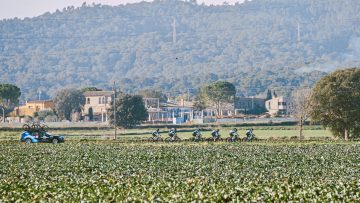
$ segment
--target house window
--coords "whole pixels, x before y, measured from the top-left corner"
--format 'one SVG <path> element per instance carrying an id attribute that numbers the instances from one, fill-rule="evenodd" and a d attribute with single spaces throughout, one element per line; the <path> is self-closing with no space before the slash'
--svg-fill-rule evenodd
<path id="1" fill-rule="evenodd" d="M 90 104 L 90 98 L 87 98 L 87 104 Z"/>
<path id="2" fill-rule="evenodd" d="M 105 97 L 105 102 L 107 105 L 108 101 L 108 97 Z"/>
<path id="3" fill-rule="evenodd" d="M 98 105 L 99 104 L 101 104 L 101 97 L 99 97 Z"/>
<path id="4" fill-rule="evenodd" d="M 102 104 L 105 104 L 105 97 L 103 97 L 102 100 Z"/>

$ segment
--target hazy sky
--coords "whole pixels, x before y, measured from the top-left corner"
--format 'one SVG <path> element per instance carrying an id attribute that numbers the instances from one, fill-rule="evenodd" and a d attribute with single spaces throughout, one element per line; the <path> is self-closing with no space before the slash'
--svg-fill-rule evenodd
<path id="1" fill-rule="evenodd" d="M 19 17 L 20 18 L 37 16 L 49 11 L 49 12 L 53 12 L 57 9 L 62 10 L 62 8 L 69 6 L 73 6 L 77 7 L 81 6 L 82 3 L 86 1 L 88 4 L 92 4 L 93 2 L 98 3 L 110 5 L 116 5 L 129 3 L 133 3 L 143 1 L 141 0 L 0 0 L 0 19 L 9 18 Z M 198 4 L 204 2 L 207 4 L 221 4 L 225 1 L 231 4 L 241 0 L 197 0 Z"/>

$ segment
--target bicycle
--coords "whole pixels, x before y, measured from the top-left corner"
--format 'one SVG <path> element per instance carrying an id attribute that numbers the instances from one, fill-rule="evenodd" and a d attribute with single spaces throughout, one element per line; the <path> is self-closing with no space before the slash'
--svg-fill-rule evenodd
<path id="1" fill-rule="evenodd" d="M 234 134 L 226 139 L 227 142 L 235 142 L 239 140 L 239 135 L 236 133 Z"/>
<path id="2" fill-rule="evenodd" d="M 253 129 L 250 129 L 246 131 L 246 137 L 243 138 L 243 141 L 246 142 L 251 142 L 259 139 L 256 138 L 256 136 L 253 132 Z"/>
<path id="3" fill-rule="evenodd" d="M 201 137 L 203 136 L 202 135 L 200 131 L 198 130 L 194 131 L 192 134 L 193 138 L 191 138 L 191 141 L 198 142 L 202 141 L 205 139 Z"/>
<path id="4" fill-rule="evenodd" d="M 211 137 L 206 139 L 209 143 L 209 141 L 216 142 L 221 142 L 223 141 L 223 137 L 222 139 L 221 136 L 219 132 L 219 128 L 218 130 L 214 130 L 211 134 Z"/>
<path id="5" fill-rule="evenodd" d="M 151 137 L 147 140 L 150 142 L 162 142 L 163 140 L 161 137 L 160 133 L 157 131 L 153 132 L 152 135 L 154 137 Z"/>
<path id="6" fill-rule="evenodd" d="M 169 137 L 165 138 L 165 142 L 177 142 L 182 140 L 177 136 L 177 134 L 175 130 L 174 130 L 172 130 L 168 133 Z"/>

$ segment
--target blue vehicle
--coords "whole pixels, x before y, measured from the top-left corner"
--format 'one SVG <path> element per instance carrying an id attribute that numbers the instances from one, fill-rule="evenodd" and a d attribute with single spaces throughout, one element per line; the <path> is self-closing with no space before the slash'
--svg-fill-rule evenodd
<path id="1" fill-rule="evenodd" d="M 51 143 L 55 144 L 59 143 L 64 142 L 64 136 L 61 136 L 51 135 L 45 132 L 46 133 L 36 133 L 38 132 L 31 133 L 27 131 L 26 131 L 21 134 L 20 142 L 25 142 L 26 144 L 35 143 Z"/>
<path id="2" fill-rule="evenodd" d="M 47 128 L 47 126 L 44 126 L 38 127 L 34 125 L 30 128 L 28 125 L 24 125 L 24 130 L 25 130 L 21 135 L 20 141 L 23 142 L 27 143 L 25 144 L 36 143 L 51 143 L 55 144 L 59 143 L 64 142 L 64 136 L 62 136 L 52 135 L 46 132 L 45 127 Z"/>

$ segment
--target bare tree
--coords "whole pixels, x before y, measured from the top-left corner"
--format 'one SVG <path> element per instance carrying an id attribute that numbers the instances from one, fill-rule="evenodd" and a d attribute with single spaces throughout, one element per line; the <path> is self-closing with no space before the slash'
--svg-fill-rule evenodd
<path id="1" fill-rule="evenodd" d="M 303 88 L 305 89 L 299 89 L 295 90 L 292 94 L 292 101 L 290 107 L 290 114 L 294 116 L 297 120 L 299 124 L 299 138 L 302 139 L 303 137 L 303 127 L 306 120 L 310 117 L 309 113 L 310 109 L 310 105 L 311 89 L 307 88 Z"/>

